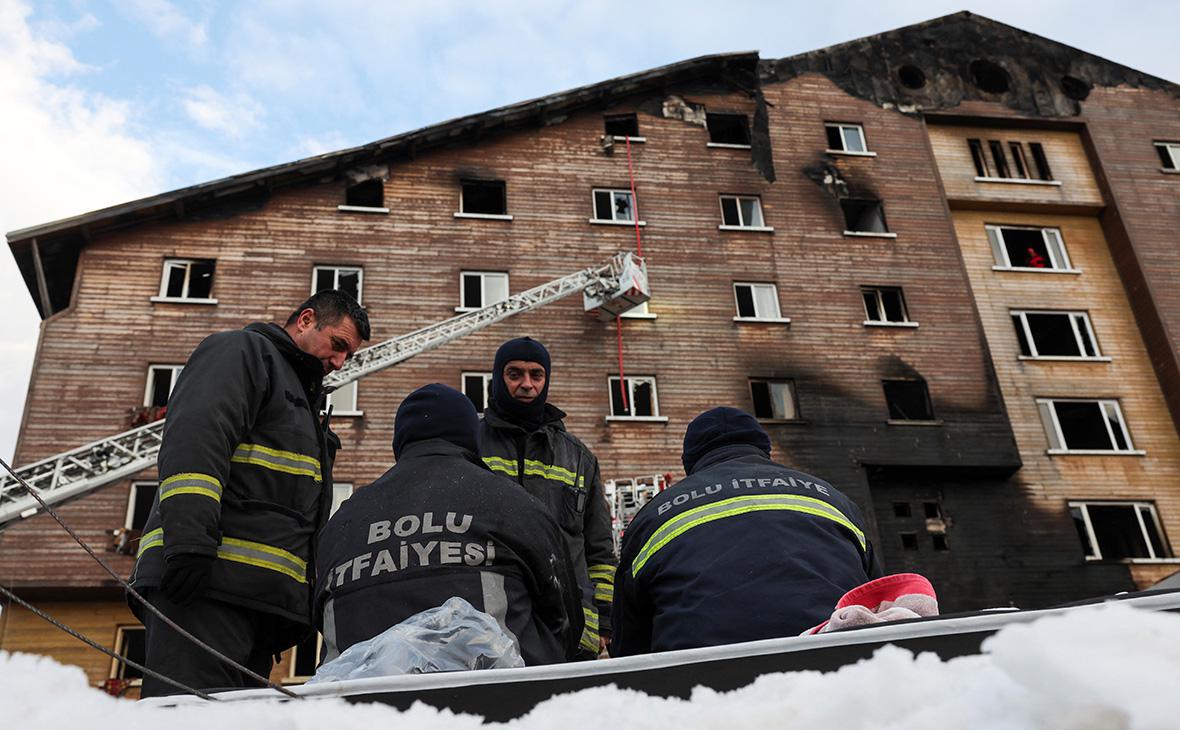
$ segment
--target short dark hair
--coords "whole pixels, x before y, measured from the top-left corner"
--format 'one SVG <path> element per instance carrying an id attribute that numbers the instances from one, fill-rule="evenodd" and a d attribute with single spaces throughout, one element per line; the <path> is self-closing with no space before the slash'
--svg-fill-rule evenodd
<path id="1" fill-rule="evenodd" d="M 303 310 L 312 309 L 316 316 L 317 326 L 328 325 L 335 325 L 346 315 L 352 319 L 362 340 L 370 340 L 371 332 L 367 311 L 348 293 L 337 289 L 325 289 L 314 294 L 291 313 L 286 323 L 287 326 L 293 325 Z"/>

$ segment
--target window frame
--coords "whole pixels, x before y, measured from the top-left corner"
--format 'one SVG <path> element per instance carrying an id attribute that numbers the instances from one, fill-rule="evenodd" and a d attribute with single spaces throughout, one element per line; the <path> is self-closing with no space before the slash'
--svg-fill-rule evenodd
<path id="1" fill-rule="evenodd" d="M 216 305 L 218 302 L 217 298 L 212 296 L 216 282 L 216 259 L 172 257 L 164 257 L 158 295 L 150 297 L 150 301 L 155 302 Z M 210 286 L 210 296 L 203 298 L 188 297 L 193 264 L 208 262 L 213 264 L 213 281 Z M 182 296 L 171 296 L 167 294 L 170 269 L 179 266 L 184 266 L 186 270 L 184 282 L 182 286 Z"/>
<path id="2" fill-rule="evenodd" d="M 283 680 L 283 684 L 294 683 L 304 683 L 314 675 L 300 675 L 295 673 L 297 665 L 297 657 L 300 646 L 297 644 L 291 647 L 290 651 L 287 675 Z M 323 651 L 323 636 L 321 632 L 315 631 L 317 668 L 322 655 Z"/>
<path id="3" fill-rule="evenodd" d="M 657 314 L 650 311 L 650 299 L 618 315 L 622 318 L 642 320 L 653 320 L 658 318 Z"/>
<path id="4" fill-rule="evenodd" d="M 460 375 L 460 391 L 470 399 L 470 395 L 466 389 L 467 379 L 477 377 L 482 378 L 482 384 L 484 400 L 484 409 L 490 402 L 490 386 L 493 375 L 491 371 L 462 371 Z M 483 413 L 483 410 L 477 408 L 478 413 Z"/>
<path id="5" fill-rule="evenodd" d="M 1053 226 L 1034 226 L 985 223 L 984 227 L 987 239 L 993 254 L 993 261 L 998 255 L 1003 259 L 993 264 L 992 269 L 996 271 L 1006 271 L 1069 274 L 1081 274 L 1082 270 L 1075 268 L 1067 248 L 1060 228 Z M 1049 255 L 1050 264 L 1055 264 L 1058 257 L 1064 260 L 1064 267 L 1055 266 L 1044 268 L 1013 266 L 1003 236 L 1003 229 L 1024 230 L 1035 230 L 1040 231 Z M 1055 241 L 1046 235 L 1051 232 Z"/>
<path id="6" fill-rule="evenodd" d="M 706 147 L 713 148 L 744 149 L 751 149 L 752 145 L 752 141 L 750 125 L 750 115 L 745 113 L 735 112 L 710 112 L 706 110 L 706 131 L 709 136 Z M 744 127 L 746 143 L 713 142 L 713 135 L 708 122 L 710 116 L 723 117 L 741 117 L 744 123 Z"/>
<path id="7" fill-rule="evenodd" d="M 1160 140 L 1155 140 L 1152 145 L 1157 149 L 1157 155 L 1159 155 L 1159 150 L 1164 150 L 1168 155 L 1172 164 L 1171 168 L 1163 164 L 1162 158 L 1161 161 L 1160 171 L 1165 173 L 1174 174 L 1180 174 L 1180 141 L 1173 142 Z"/>
<path id="8" fill-rule="evenodd" d="M 591 191 L 592 216 L 587 221 L 592 224 L 603 225 L 619 225 L 633 227 L 638 224 L 641 228 L 646 226 L 646 222 L 638 218 L 638 210 L 636 204 L 637 196 L 632 194 L 631 190 L 627 188 L 617 188 L 595 187 Z M 629 197 L 633 219 L 617 219 L 613 217 L 615 213 L 614 202 L 616 193 Z M 598 211 L 596 197 L 597 193 L 608 193 L 611 197 L 611 219 L 602 219 L 597 217 Z"/>
<path id="9" fill-rule="evenodd" d="M 735 315 L 732 321 L 740 323 L 780 323 L 789 324 L 791 320 L 782 316 L 781 304 L 776 283 L 767 282 L 733 281 L 732 286 L 735 305 Z M 753 295 L 753 290 L 757 287 L 770 287 L 773 293 L 773 299 L 776 309 L 776 316 L 762 316 L 758 311 L 758 298 Z M 738 286 L 751 287 L 751 299 L 755 312 L 754 316 L 741 316 L 740 301 L 738 297 Z"/>
<path id="10" fill-rule="evenodd" d="M 1022 347 L 1017 359 L 1024 360 L 1103 362 L 1112 362 L 1112 357 L 1103 356 L 1088 312 L 1084 310 L 1056 310 L 1012 309 L 1009 313 L 1013 319 L 1019 318 L 1025 341 L 1028 345 L 1030 354 L 1024 354 Z M 1075 356 L 1053 355 L 1041 355 L 1037 353 L 1037 347 L 1027 316 L 1030 314 L 1067 316 L 1079 351 L 1084 353 L 1085 349 L 1082 334 L 1083 325 L 1096 354 Z M 1018 346 L 1021 341 L 1018 336 Z"/>
<path id="11" fill-rule="evenodd" d="M 876 157 L 877 153 L 869 149 L 867 145 L 867 138 L 862 124 L 841 122 L 825 122 L 825 137 L 830 144 L 830 138 L 827 138 L 827 129 L 837 129 L 842 148 L 833 148 L 829 143 L 825 150 L 826 154 L 868 157 Z M 856 130 L 860 137 L 861 151 L 847 149 L 847 138 L 845 134 L 846 130 Z"/>
<path id="12" fill-rule="evenodd" d="M 886 422 L 891 425 L 941 425 L 942 421 L 938 417 L 933 407 L 933 402 L 928 383 L 924 378 L 905 377 L 881 378 L 883 396 L 885 401 L 887 417 Z M 893 417 L 888 391 L 885 386 L 892 382 L 905 382 L 920 383 L 923 387 L 923 391 L 930 418 L 920 419 L 906 419 Z"/>
<path id="13" fill-rule="evenodd" d="M 1063 182 L 1054 178 L 1042 143 L 1005 139 L 966 138 L 975 171 L 974 182 L 1061 186 Z M 1031 157 L 1033 165 L 1028 165 Z M 991 174 L 994 165 L 995 175 Z"/>
<path id="14" fill-rule="evenodd" d="M 625 117 L 632 117 L 635 121 L 635 127 L 637 132 L 639 131 L 638 112 L 622 112 L 624 113 L 603 114 L 604 129 L 603 127 L 604 135 L 609 135 L 614 141 L 628 141 L 632 143 L 646 143 L 646 137 L 642 135 L 621 135 L 609 134 L 606 130 L 606 126 L 609 120 L 614 119 L 619 119 Z"/>
<path id="15" fill-rule="evenodd" d="M 138 492 L 141 487 L 151 487 L 158 490 L 159 482 L 151 480 L 133 480 L 129 486 L 128 500 L 123 527 L 124 530 L 138 529 L 133 527 Z"/>
<path id="16" fill-rule="evenodd" d="M 896 239 L 898 234 L 889 230 L 889 225 L 884 210 L 883 200 L 876 198 L 845 198 L 840 200 L 841 211 L 844 225 L 843 235 L 847 237 L 870 237 Z M 875 203 L 878 210 L 881 222 L 885 229 L 884 231 L 866 231 L 850 229 L 848 225 L 848 212 L 844 203 Z"/>
<path id="17" fill-rule="evenodd" d="M 350 212 L 380 214 L 387 214 L 391 211 L 385 204 L 385 199 L 384 180 L 380 178 L 371 178 L 367 180 L 363 180 L 352 185 L 346 185 L 344 190 L 345 202 L 341 204 L 337 205 L 337 210 L 343 212 Z M 368 206 L 351 204 L 347 202 L 349 190 L 362 185 L 373 183 L 375 181 L 381 186 L 382 206 Z"/>
<path id="18" fill-rule="evenodd" d="M 607 422 L 619 421 L 642 422 L 668 422 L 668 417 L 660 415 L 657 379 L 655 375 L 624 375 L 623 379 L 627 381 L 627 408 L 630 413 L 634 414 L 634 393 L 636 384 L 642 382 L 651 383 L 652 416 L 614 415 L 613 390 L 613 384 L 621 378 L 616 375 L 607 375 L 608 395 L 608 411 Z"/>
<path id="19" fill-rule="evenodd" d="M 1036 402 L 1048 442 L 1047 455 L 1145 456 L 1145 451 L 1136 449 L 1118 399 L 1112 398 L 1065 398 L 1037 397 Z M 1066 443 L 1055 404 L 1061 402 L 1088 403 L 1097 403 L 1104 417 L 1103 422 L 1112 446 L 1117 447 L 1110 449 L 1070 449 Z M 1118 443 L 1109 420 L 1112 415 L 1117 419 L 1123 439 L 1127 446 L 1127 449 L 1117 449 Z"/>
<path id="20" fill-rule="evenodd" d="M 143 407 L 147 408 L 153 407 L 150 400 L 153 393 L 156 379 L 156 371 L 162 371 L 166 370 L 171 371 L 172 378 L 169 389 L 169 399 L 176 385 L 177 380 L 185 365 L 159 364 L 149 364 L 146 376 L 143 403 Z"/>
<path id="21" fill-rule="evenodd" d="M 458 210 L 452 215 L 457 218 L 511 221 L 514 217 L 508 212 L 507 197 L 507 185 L 504 179 L 464 178 L 460 180 Z M 469 184 L 477 184 L 498 183 L 501 189 L 504 213 L 500 214 L 468 212 L 464 211 L 464 187 Z"/>
<path id="22" fill-rule="evenodd" d="M 511 296 L 509 272 L 503 271 L 462 270 L 459 274 L 460 304 L 455 308 L 454 312 L 468 312 L 475 311 L 507 299 Z M 466 294 L 466 289 L 464 285 L 464 277 L 479 275 L 481 286 L 481 306 L 470 306 L 465 302 Z M 486 283 L 489 276 L 502 276 L 504 280 L 505 297 L 497 302 L 487 303 Z"/>
<path id="23" fill-rule="evenodd" d="M 141 624 L 116 624 L 115 638 L 112 649 L 118 654 L 126 657 L 127 653 L 124 647 L 125 634 L 129 632 L 144 632 L 145 646 L 146 651 L 146 628 Z M 122 679 L 128 681 L 130 687 L 138 687 L 142 685 L 142 678 L 129 678 L 120 676 L 120 668 L 128 668 L 126 664 L 112 656 L 108 674 L 108 679 Z M 147 664 L 141 660 L 140 664 Z"/>
<path id="24" fill-rule="evenodd" d="M 1090 548 L 1093 553 L 1084 553 L 1085 562 L 1150 563 L 1171 563 L 1180 562 L 1175 556 L 1167 537 L 1154 502 L 1138 500 L 1069 500 L 1066 507 L 1070 510 L 1076 509 L 1080 510 Z M 1103 558 L 1089 512 L 1090 506 L 1107 507 L 1125 506 L 1134 510 L 1142 538 L 1151 556 L 1143 558 Z M 1149 511 L 1162 547 L 1171 555 L 1155 556 L 1155 549 L 1146 528 L 1143 515 L 1144 507 Z"/>
<path id="25" fill-rule="evenodd" d="M 363 304 L 363 279 L 364 275 L 362 266 L 358 266 L 338 264 L 313 265 L 311 284 L 311 296 L 318 292 L 316 288 L 318 274 L 322 271 L 333 271 L 333 289 L 339 289 L 339 280 L 341 271 L 354 272 L 357 274 L 357 295 L 356 299 L 358 304 Z"/>
<path id="26" fill-rule="evenodd" d="M 920 323 L 911 319 L 902 286 L 883 286 L 865 285 L 860 287 L 862 303 L 865 307 L 866 320 L 862 324 L 867 327 L 882 327 L 917 328 Z M 897 293 L 900 303 L 903 320 L 898 321 L 889 320 L 885 307 L 883 295 L 886 291 Z M 870 293 L 874 295 L 877 311 L 881 319 L 873 320 L 868 310 L 868 306 L 864 296 Z"/>
<path id="27" fill-rule="evenodd" d="M 325 410 L 320 413 L 325 413 L 328 406 L 333 406 L 332 414 L 333 418 L 338 417 L 356 417 L 363 416 L 364 412 L 360 409 L 358 404 L 359 398 L 359 378 L 337 389 L 331 393 L 325 395 Z M 340 393 L 351 386 L 352 396 L 350 400 L 343 403 L 338 403 L 333 400 L 333 397 Z M 349 406 L 347 409 L 343 406 Z"/>
<path id="28" fill-rule="evenodd" d="M 773 232 L 774 228 L 766 224 L 766 219 L 759 195 L 719 194 L 718 199 L 722 220 L 717 229 L 724 231 L 744 231 Z M 757 207 L 758 216 L 763 221 L 761 226 L 745 225 L 742 201 L 754 201 Z M 734 225 L 725 223 L 725 209 L 724 205 L 726 200 L 733 200 L 737 209 L 739 224 Z"/>
<path id="29" fill-rule="evenodd" d="M 799 405 L 797 387 L 794 378 L 768 378 L 752 377 L 747 379 L 751 399 L 751 403 L 754 407 L 751 412 L 759 422 L 768 423 L 794 423 L 803 421 Z M 786 385 L 790 395 L 791 409 L 794 415 L 790 417 L 778 417 L 774 416 L 766 417 L 757 415 L 757 402 L 754 396 L 753 388 L 755 383 L 765 383 L 768 387 L 768 392 L 771 385 Z M 774 400 L 771 392 L 772 412 Z"/>

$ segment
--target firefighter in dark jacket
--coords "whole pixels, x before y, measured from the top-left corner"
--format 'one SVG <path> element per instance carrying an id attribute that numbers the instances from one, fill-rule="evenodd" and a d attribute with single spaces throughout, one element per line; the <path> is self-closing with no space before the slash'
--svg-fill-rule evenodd
<path id="1" fill-rule="evenodd" d="M 848 591 L 881 575 L 856 505 L 829 483 L 770 461 L 770 439 L 755 419 L 744 411 L 722 407 L 702 413 L 687 428 L 682 459 L 688 477 L 648 502 L 628 527 L 622 547 L 616 587 L 611 655 L 618 656 L 709 646 L 797 635 L 829 618 L 838 600 Z"/>
<path id="2" fill-rule="evenodd" d="M 159 488 L 141 538 L 130 583 L 169 618 L 223 654 L 265 677 L 269 674 L 274 654 L 298 642 L 311 628 L 312 549 L 315 533 L 326 521 L 331 502 L 331 464 L 339 441 L 318 416 L 323 376 L 339 368 L 371 332 L 366 312 L 347 293 L 331 290 L 319 292 L 293 312 L 284 327 L 264 322 L 206 337 L 191 354 L 170 397 L 158 462 Z M 254 686 L 255 682 L 193 644 L 134 602 L 131 606 L 146 626 L 146 666 L 190 686 L 201 689 Z M 170 686 L 145 676 L 141 693 L 145 697 L 177 692 Z"/>
<path id="3" fill-rule="evenodd" d="M 456 595 L 494 618 L 511 637 L 528 665 L 563 662 L 575 655 L 583 626 L 579 599 L 568 588 L 576 582 L 561 532 L 540 503 L 483 464 L 478 455 L 478 415 L 467 396 L 442 384 L 423 386 L 405 399 L 395 417 L 393 448 L 397 464 L 376 481 L 346 500 L 324 529 L 318 543 L 316 622 L 324 637 L 324 660 Z"/>
<path id="4" fill-rule="evenodd" d="M 614 591 L 615 558 L 610 514 L 604 495 L 597 459 L 583 443 L 564 429 L 565 413 L 546 401 L 551 377 L 551 357 L 543 344 L 524 336 L 503 343 L 496 353 L 491 380 L 491 399 L 482 417 L 480 449 L 483 460 L 491 470 L 509 477 L 544 504 L 563 531 L 578 579 L 585 622 L 579 658 L 588 659 L 599 656 L 611 636 L 609 620 Z"/>

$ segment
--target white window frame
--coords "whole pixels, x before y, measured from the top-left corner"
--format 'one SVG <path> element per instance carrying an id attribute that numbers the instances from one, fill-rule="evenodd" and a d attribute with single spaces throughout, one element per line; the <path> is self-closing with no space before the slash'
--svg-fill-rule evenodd
<path id="1" fill-rule="evenodd" d="M 359 388 L 359 379 L 351 382 L 326 395 L 325 410 L 331 405 L 332 409 L 332 417 L 357 417 L 365 415 L 358 406 Z"/>
<path id="2" fill-rule="evenodd" d="M 142 487 L 149 487 L 158 489 L 158 481 L 133 481 L 130 486 L 128 498 L 128 502 L 125 515 L 124 529 L 131 530 L 134 514 L 134 508 L 137 500 L 138 490 Z"/>
<path id="3" fill-rule="evenodd" d="M 499 214 L 475 213 L 465 212 L 463 208 L 463 183 L 474 183 L 484 182 L 488 183 L 495 182 L 501 183 L 504 187 L 505 205 L 505 210 L 507 210 L 507 198 L 506 181 L 502 180 L 478 179 L 471 178 L 460 181 L 458 210 L 454 214 L 454 218 L 460 218 L 494 220 L 512 221 L 514 217 L 510 214 Z"/>
<path id="4" fill-rule="evenodd" d="M 334 482 L 333 487 L 332 504 L 331 502 L 329 517 L 335 514 L 342 504 L 355 493 L 354 485 L 350 482 Z"/>
<path id="5" fill-rule="evenodd" d="M 157 296 L 150 297 L 150 301 L 155 302 L 202 304 L 216 305 L 219 301 L 215 298 L 193 298 L 186 296 L 189 290 L 193 264 L 206 261 L 214 261 L 214 277 L 216 277 L 216 259 L 165 258 L 163 264 L 160 285 Z M 182 267 L 186 270 L 185 279 L 182 288 L 182 295 L 178 297 L 168 296 L 167 291 L 170 269 Z"/>
<path id="6" fill-rule="evenodd" d="M 646 222 L 640 219 L 636 221 L 639 212 L 636 203 L 636 197 L 630 189 L 618 188 L 592 188 L 591 195 L 591 205 L 592 217 L 588 219 L 588 223 L 599 225 L 620 225 L 633 227 L 637 224 L 641 227 L 646 227 Z M 630 199 L 632 219 L 618 219 L 614 217 L 615 213 L 614 203 L 616 195 L 623 195 Z M 611 219 L 597 218 L 598 212 L 595 197 L 597 193 L 608 193 L 611 197 Z"/>
<path id="7" fill-rule="evenodd" d="M 871 318 L 866 306 L 866 318 L 862 325 L 869 327 L 883 327 L 916 328 L 920 326 L 918 322 L 910 319 L 908 308 L 902 287 L 872 286 L 861 286 L 861 301 L 864 303 L 864 295 L 872 293 L 875 299 L 877 312 L 881 319 L 875 320 Z M 884 290 L 897 291 L 900 298 L 903 320 L 897 322 L 888 320 L 884 306 L 882 294 Z"/>
<path id="8" fill-rule="evenodd" d="M 467 393 L 466 388 L 467 378 L 472 378 L 477 377 L 481 378 L 483 392 L 485 400 L 485 408 L 490 402 L 490 385 L 493 373 L 484 371 L 462 371 L 460 377 L 460 390 L 470 398 L 470 394 Z"/>
<path id="9" fill-rule="evenodd" d="M 363 267 L 346 265 L 318 265 L 313 267 L 311 282 L 311 294 L 313 295 L 317 292 L 316 287 L 318 276 L 321 271 L 333 271 L 333 289 L 339 289 L 339 281 L 341 273 L 357 273 L 357 300 L 358 304 L 362 304 L 363 294 Z"/>
<path id="10" fill-rule="evenodd" d="M 1142 537 L 1151 556 L 1146 558 L 1129 558 L 1118 561 L 1129 563 L 1169 563 L 1180 562 L 1175 557 L 1166 555 L 1158 556 L 1147 531 L 1143 515 L 1144 507 L 1149 512 L 1160 540 L 1165 548 L 1169 547 L 1155 504 L 1147 501 L 1126 501 L 1077 500 L 1068 502 L 1068 507 L 1080 509 L 1090 546 L 1093 552 L 1085 555 L 1085 561 L 1092 562 L 1104 560 L 1089 514 L 1089 506 L 1113 507 L 1126 506 L 1135 511 Z"/>
<path id="11" fill-rule="evenodd" d="M 475 311 L 507 299 L 511 295 L 509 275 L 507 272 L 483 271 L 460 271 L 459 278 L 460 305 L 455 308 L 455 312 L 464 312 Z M 465 300 L 464 276 L 479 276 L 481 287 L 481 305 L 477 307 L 469 306 Z M 505 297 L 495 302 L 488 302 L 487 283 L 489 277 L 503 277 Z"/>
<path id="12" fill-rule="evenodd" d="M 825 123 L 825 138 L 827 129 L 838 129 L 841 142 L 841 149 L 837 149 L 829 148 L 825 150 L 827 154 L 854 156 L 873 157 L 877 156 L 877 153 L 869 150 L 867 146 L 867 139 L 862 125 L 856 124 L 833 122 Z M 847 149 L 847 141 L 846 132 L 853 129 L 859 136 L 862 149 L 861 151 L 851 150 Z"/>
<path id="13" fill-rule="evenodd" d="M 771 423 L 786 423 L 797 422 L 801 420 L 796 384 L 794 380 L 789 378 L 749 378 L 749 383 L 751 402 L 753 406 L 753 383 L 765 383 L 768 387 L 774 385 L 786 385 L 790 396 L 791 409 L 794 415 L 790 417 L 780 417 L 776 416 L 766 417 L 760 417 L 755 414 L 757 421 Z M 772 411 L 774 402 L 773 393 L 771 393 Z"/>
<path id="14" fill-rule="evenodd" d="M 630 375 L 623 376 L 627 386 L 627 408 L 630 413 L 634 413 L 634 394 L 635 386 L 640 383 L 650 383 L 651 387 L 653 416 L 613 415 L 613 385 L 619 381 L 619 376 L 610 375 L 607 379 L 608 393 L 608 412 L 607 421 L 667 422 L 668 418 L 660 415 L 656 377 L 641 375 L 636 376 Z"/>
<path id="15" fill-rule="evenodd" d="M 649 307 L 650 299 L 620 314 L 619 317 L 630 319 L 644 319 L 653 320 L 657 318 L 657 314 L 651 312 Z"/>
<path id="16" fill-rule="evenodd" d="M 735 195 L 725 194 L 718 197 L 721 212 L 722 222 L 717 229 L 724 231 L 746 231 L 773 232 L 774 228 L 766 225 L 766 219 L 761 204 L 760 196 L 754 195 Z M 762 225 L 747 225 L 742 207 L 742 201 L 754 201 L 757 208 L 758 216 L 762 221 Z M 739 222 L 738 225 L 730 225 L 725 223 L 724 212 L 724 204 L 725 200 L 733 200 L 737 208 Z"/>
<path id="17" fill-rule="evenodd" d="M 1020 354 L 1017 359 L 1024 360 L 1112 362 L 1112 357 L 1102 355 L 1088 312 L 1073 310 L 1010 310 L 1011 316 L 1019 318 L 1025 339 L 1028 343 L 1031 355 Z M 1067 316 L 1079 351 L 1084 352 L 1082 333 L 1083 327 L 1094 348 L 1096 355 L 1062 356 L 1057 355 L 1051 356 L 1039 355 L 1027 318 L 1028 314 Z"/>
<path id="18" fill-rule="evenodd" d="M 1160 166 L 1161 172 L 1172 174 L 1180 174 L 1180 142 L 1157 141 L 1153 143 L 1155 147 L 1166 150 L 1172 162 L 1172 168 Z"/>
<path id="19" fill-rule="evenodd" d="M 646 143 L 646 136 L 609 135 L 613 140 L 621 142 L 642 143 Z M 605 122 L 607 117 L 613 117 L 634 116 L 636 119 L 636 125 L 638 129 L 638 113 L 633 114 L 624 112 L 615 114 L 604 114 L 604 136 L 606 136 L 605 131 Z"/>
<path id="20" fill-rule="evenodd" d="M 116 631 L 114 645 L 113 647 L 115 652 L 121 655 L 126 656 L 123 646 L 124 636 L 127 631 L 146 631 L 145 627 L 141 625 L 129 624 L 116 625 Z M 119 679 L 118 670 L 122 662 L 112 657 L 108 675 L 108 679 Z M 136 687 L 141 686 L 142 682 L 142 678 L 133 678 L 128 680 L 130 684 L 129 686 Z"/>
<path id="21" fill-rule="evenodd" d="M 1054 227 L 1046 227 L 998 224 L 985 224 L 985 231 L 996 262 L 992 269 L 998 271 L 1012 271 L 1041 273 L 1080 274 L 1082 270 L 1073 268 L 1060 228 Z M 1040 231 L 1049 255 L 1051 268 L 1019 267 L 1012 265 L 1003 237 L 1004 228 L 1018 230 L 1033 230 Z"/>
<path id="22" fill-rule="evenodd" d="M 1049 444 L 1046 453 L 1052 455 L 1096 455 L 1113 456 L 1122 455 L 1143 456 L 1147 452 L 1135 449 L 1119 402 L 1115 399 L 1087 398 L 1037 398 L 1036 401 Z M 1109 418 L 1114 417 L 1118 424 L 1127 449 L 1069 449 L 1066 444 L 1054 403 L 1069 402 L 1098 403 L 1103 415 L 1103 423 L 1106 428 L 1112 447 L 1118 446 Z"/>
<path id="23" fill-rule="evenodd" d="M 736 316 L 732 317 L 734 322 L 749 322 L 780 323 L 789 324 L 791 320 L 781 315 L 781 307 L 776 284 L 765 282 L 733 282 L 733 290 Z M 755 315 L 751 317 L 741 316 L 739 301 L 737 295 L 739 285 L 752 288 L 770 288 L 773 294 L 772 300 L 776 310 L 772 316 L 768 313 L 763 314 L 758 311 L 758 297 L 751 295 L 755 309 Z"/>
<path id="24" fill-rule="evenodd" d="M 183 369 L 183 365 L 153 364 L 148 366 L 143 402 L 144 407 L 150 407 L 150 399 L 154 389 L 157 371 L 171 371 L 171 381 L 169 391 L 169 397 L 174 390 L 180 373 Z"/>

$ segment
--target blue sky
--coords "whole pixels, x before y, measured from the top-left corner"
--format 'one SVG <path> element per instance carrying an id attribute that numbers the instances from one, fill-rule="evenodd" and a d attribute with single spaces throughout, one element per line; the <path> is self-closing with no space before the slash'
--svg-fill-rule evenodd
<path id="1" fill-rule="evenodd" d="M 967 9 L 1166 78 L 1180 81 L 1180 55 L 1175 53 L 1180 3 L 1149 0 L 1133 3 L 1058 0 L 977 2 L 887 0 L 842 2 L 657 0 L 626 3 L 553 0 L 409 1 L 333 0 L 52 1 L 0 0 L 0 191 L 0 230 L 5 232 L 207 180 L 362 143 L 447 119 L 704 54 L 758 49 L 765 58 L 790 55 Z M 0 253 L 0 299 L 7 313 L 0 330 L 0 457 L 12 455 L 38 331 L 38 318 L 9 253 Z"/>

